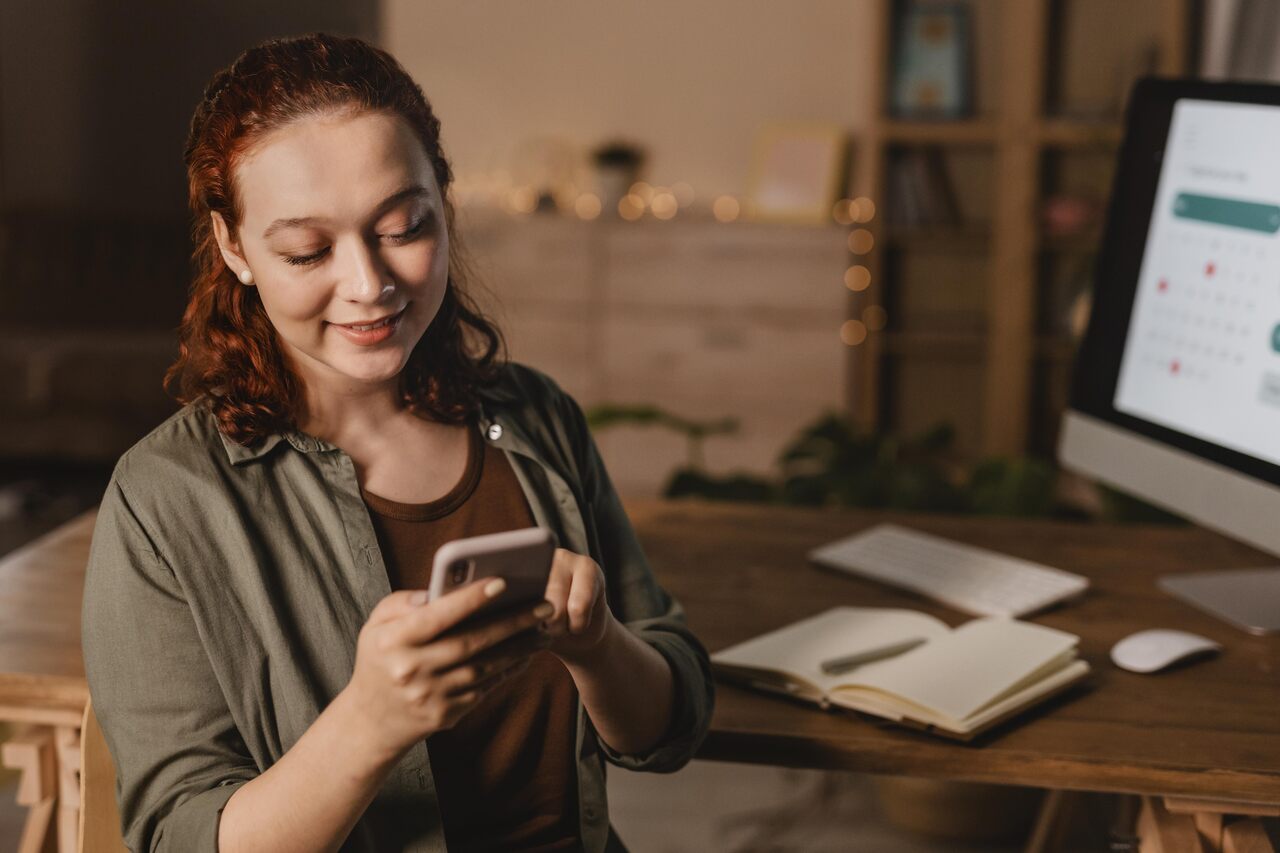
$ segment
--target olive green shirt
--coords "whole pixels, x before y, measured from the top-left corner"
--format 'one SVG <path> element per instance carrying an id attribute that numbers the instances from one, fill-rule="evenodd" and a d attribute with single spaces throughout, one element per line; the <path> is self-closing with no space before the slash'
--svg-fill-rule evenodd
<path id="1" fill-rule="evenodd" d="M 336 446 L 296 430 L 275 435 L 249 449 L 223 436 L 208 406 L 195 402 L 176 413 L 120 457 L 104 496 L 92 540 L 82 612 L 84 662 L 92 701 L 117 771 L 117 792 L 124 836 L 133 851 L 215 852 L 221 810 L 237 788 L 278 762 L 351 679 L 359 631 L 377 603 L 392 590 L 351 458 Z M 634 770 L 673 772 L 691 759 L 709 726 L 714 694 L 706 652 L 686 627 L 682 609 L 656 584 L 576 402 L 543 374 L 513 363 L 497 385 L 484 391 L 478 425 L 486 439 L 506 452 L 538 523 L 554 531 L 562 547 L 592 557 L 604 570 L 608 603 L 617 619 L 663 655 L 675 676 L 675 709 L 672 725 L 660 743 L 642 755 L 617 754 L 598 738 L 579 700 L 576 727 L 580 828 L 588 852 L 619 847 L 610 829 L 606 804 L 605 761 Z M 445 845 L 425 740 L 408 749 L 346 841 L 343 851 L 442 851 Z"/>

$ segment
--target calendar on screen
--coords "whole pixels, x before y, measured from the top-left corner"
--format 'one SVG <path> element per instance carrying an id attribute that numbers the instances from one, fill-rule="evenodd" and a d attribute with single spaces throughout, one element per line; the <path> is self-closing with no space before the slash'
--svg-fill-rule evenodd
<path id="1" fill-rule="evenodd" d="M 1280 465 L 1280 107 L 1182 99 L 1174 107 L 1114 399 L 1117 410 Z"/>

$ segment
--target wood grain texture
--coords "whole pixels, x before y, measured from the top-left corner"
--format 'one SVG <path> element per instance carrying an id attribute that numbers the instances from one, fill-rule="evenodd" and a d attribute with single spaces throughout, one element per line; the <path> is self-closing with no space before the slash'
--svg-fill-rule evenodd
<path id="1" fill-rule="evenodd" d="M 809 707 L 725 685 L 719 686 L 715 718 L 702 758 L 1030 785 L 1043 788 L 1175 795 L 1257 803 L 1280 803 L 1280 637 L 1253 638 L 1157 591 L 1155 580 L 1161 573 L 1263 565 L 1271 560 L 1257 551 L 1201 529 L 1086 525 L 1043 521 L 647 501 L 627 505 L 659 581 L 684 604 L 691 626 L 712 652 L 836 605 L 907 607 L 928 612 L 955 626 L 969 618 L 927 600 L 808 564 L 804 555 L 810 548 L 883 521 L 892 521 L 1086 575 L 1094 584 L 1085 598 L 1032 619 L 1081 636 L 1080 655 L 1094 667 L 1086 685 L 1031 711 L 970 745 L 953 744 L 851 715 L 818 712 Z M 1225 651 L 1215 659 L 1149 677 L 1121 671 L 1109 663 L 1109 647 L 1132 632 L 1151 627 L 1177 627 L 1221 641 Z"/>
<path id="2" fill-rule="evenodd" d="M 75 725 L 88 697 L 81 652 L 80 611 L 89 544 L 97 510 L 82 515 L 0 560 L 0 705 L 72 712 L 71 724 Z"/>

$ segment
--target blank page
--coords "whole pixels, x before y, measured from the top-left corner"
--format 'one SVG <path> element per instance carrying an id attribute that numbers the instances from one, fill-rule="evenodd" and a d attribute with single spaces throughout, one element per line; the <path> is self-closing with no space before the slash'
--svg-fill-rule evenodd
<path id="1" fill-rule="evenodd" d="M 842 687 L 875 689 L 895 695 L 957 721 L 962 721 L 999 697 L 1029 675 L 1076 646 L 1078 638 L 1071 634 L 1031 623 L 998 618 L 985 618 L 972 621 L 954 630 L 943 640 L 932 642 L 890 660 L 861 667 L 840 679 Z"/>
<path id="2" fill-rule="evenodd" d="M 713 662 L 736 666 L 775 670 L 793 675 L 823 688 L 847 681 L 847 677 L 824 675 L 820 668 L 821 662 L 917 637 L 930 639 L 946 635 L 951 631 L 943 622 L 927 614 L 905 609 L 837 607 L 711 655 Z"/>

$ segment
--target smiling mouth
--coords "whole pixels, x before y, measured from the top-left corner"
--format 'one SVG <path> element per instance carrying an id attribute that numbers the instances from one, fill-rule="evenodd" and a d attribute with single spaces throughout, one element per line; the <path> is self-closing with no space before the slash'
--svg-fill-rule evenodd
<path id="1" fill-rule="evenodd" d="M 362 324 L 332 324 L 357 331 L 367 331 L 383 327 L 396 320 L 402 315 L 405 309 L 403 308 L 397 312 L 372 323 Z"/>

